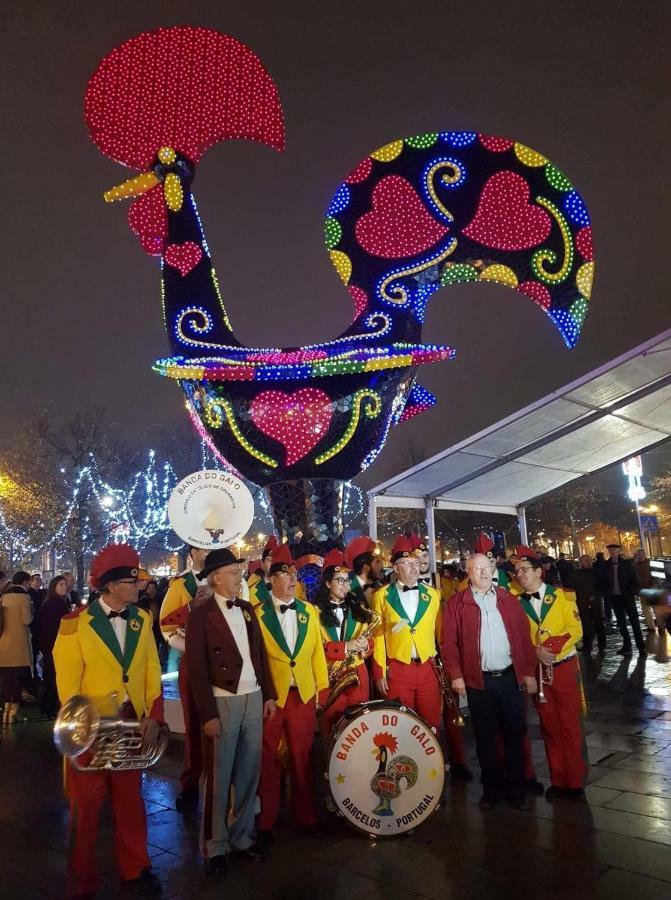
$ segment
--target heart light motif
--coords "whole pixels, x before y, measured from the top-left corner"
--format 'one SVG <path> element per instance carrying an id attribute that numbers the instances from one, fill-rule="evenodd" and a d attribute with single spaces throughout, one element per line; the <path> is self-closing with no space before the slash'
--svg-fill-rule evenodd
<path id="1" fill-rule="evenodd" d="M 177 268 L 183 277 L 189 273 L 199 263 L 202 256 L 202 249 L 194 242 L 188 241 L 182 244 L 170 244 L 166 249 L 164 253 L 165 262 L 172 267 Z"/>
<path id="2" fill-rule="evenodd" d="M 529 203 L 530 190 L 527 181 L 519 175 L 509 170 L 504 170 L 491 176 L 485 184 L 480 196 L 476 213 L 469 225 L 463 229 L 463 234 L 482 245 L 499 250 L 523 250 L 538 246 L 549 237 L 552 225 L 552 220 L 545 210 Z"/>
<path id="3" fill-rule="evenodd" d="M 358 243 L 368 254 L 389 259 L 413 256 L 433 246 L 448 233 L 448 228 L 436 221 L 426 209 L 424 202 L 407 179 L 395 175 L 384 177 L 376 186 L 371 196 L 372 210 L 360 217 L 355 226 L 355 232 Z"/>
<path id="4" fill-rule="evenodd" d="M 330 426 L 333 415 L 331 399 L 324 391 L 314 388 L 305 388 L 289 393 L 277 390 L 264 391 L 255 397 L 250 408 L 252 420 L 257 428 L 265 435 L 277 441 L 286 448 L 286 465 L 290 466 L 302 459 L 324 438 Z"/>

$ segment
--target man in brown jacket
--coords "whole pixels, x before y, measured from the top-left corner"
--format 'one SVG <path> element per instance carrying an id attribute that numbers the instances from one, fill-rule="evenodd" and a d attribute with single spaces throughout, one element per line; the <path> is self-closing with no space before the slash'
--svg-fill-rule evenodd
<path id="1" fill-rule="evenodd" d="M 241 588 L 242 572 L 241 563 L 228 548 L 210 551 L 198 579 L 206 578 L 214 593 L 204 605 L 192 610 L 186 632 L 186 656 L 190 687 L 203 728 L 205 787 L 203 802 L 202 848 L 207 873 L 213 876 L 225 875 L 228 856 L 257 860 L 261 857 L 254 844 L 255 801 L 260 769 L 263 720 L 274 716 L 276 696 L 257 619 L 250 603 L 236 599 Z M 233 801 L 229 816 L 228 799 L 231 785 Z"/>

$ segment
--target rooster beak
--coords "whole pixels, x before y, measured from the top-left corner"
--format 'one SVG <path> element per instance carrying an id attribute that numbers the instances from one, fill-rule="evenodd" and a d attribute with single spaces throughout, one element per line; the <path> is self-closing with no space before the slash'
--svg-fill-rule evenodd
<path id="1" fill-rule="evenodd" d="M 146 172 L 127 180 L 104 193 L 104 200 L 109 203 L 114 201 L 138 196 L 144 193 L 159 183 L 159 180 L 153 172 Z"/>

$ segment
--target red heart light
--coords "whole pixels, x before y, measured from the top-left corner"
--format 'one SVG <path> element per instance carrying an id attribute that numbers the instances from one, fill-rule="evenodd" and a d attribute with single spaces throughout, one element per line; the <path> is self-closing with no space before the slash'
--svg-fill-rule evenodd
<path id="1" fill-rule="evenodd" d="M 502 250 L 522 250 L 538 246 L 549 236 L 552 225 L 552 218 L 542 208 L 529 204 L 530 189 L 527 181 L 519 175 L 511 171 L 503 170 L 491 176 L 483 187 L 475 216 L 468 226 L 462 230 L 465 235 L 478 243 L 491 248 Z"/>
<path id="2" fill-rule="evenodd" d="M 167 264 L 179 270 L 182 276 L 187 275 L 200 261 L 202 257 L 202 250 L 199 245 L 192 241 L 188 241 L 182 244 L 170 244 L 165 250 L 164 255 L 164 259 Z"/>
<path id="3" fill-rule="evenodd" d="M 360 217 L 355 226 L 355 231 L 358 243 L 369 254 L 388 259 L 413 256 L 433 246 L 448 233 L 449 229 L 435 220 L 426 209 L 424 202 L 407 179 L 393 175 L 381 179 L 372 193 L 372 210 Z"/>
<path id="4" fill-rule="evenodd" d="M 286 465 L 290 466 L 306 456 L 325 436 L 331 423 L 333 415 L 331 399 L 324 391 L 314 388 L 303 388 L 292 393 L 276 390 L 264 391 L 253 400 L 250 409 L 252 420 L 257 428 L 264 434 L 282 444 L 286 451 Z"/>

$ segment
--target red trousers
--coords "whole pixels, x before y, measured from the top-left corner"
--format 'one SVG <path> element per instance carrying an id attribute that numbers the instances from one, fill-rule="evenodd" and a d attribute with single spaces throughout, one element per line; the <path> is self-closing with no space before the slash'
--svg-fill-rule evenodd
<path id="1" fill-rule="evenodd" d="M 188 681 L 188 673 L 185 654 L 183 654 L 179 664 L 178 683 L 185 727 L 185 735 L 183 769 L 180 778 L 183 790 L 189 791 L 193 790 L 197 791 L 203 768 L 203 759 L 201 741 L 201 724 Z"/>
<path id="2" fill-rule="evenodd" d="M 577 656 L 553 668 L 553 685 L 544 685 L 544 692 L 548 702 L 536 704 L 553 786 L 568 788 L 583 788 L 588 770 L 587 753 L 584 735 L 580 670 Z"/>
<path id="3" fill-rule="evenodd" d="M 314 698 L 306 704 L 302 702 L 297 689 L 290 689 L 283 708 L 278 706 L 275 715 L 264 723 L 263 731 L 261 769 L 259 788 L 261 807 L 258 828 L 264 831 L 271 830 L 276 824 L 280 812 L 281 768 L 277 753 L 284 728 L 289 751 L 293 817 L 297 826 L 306 827 L 315 824 L 317 820 L 314 804 L 311 756 L 316 720 L 316 707 Z"/>
<path id="4" fill-rule="evenodd" d="M 342 693 L 338 698 L 324 713 L 319 720 L 320 732 L 324 741 L 328 741 L 334 725 L 342 715 L 346 707 L 367 702 L 370 698 L 370 682 L 367 668 L 364 664 L 358 666 L 356 670 L 359 678 L 359 685 L 354 685 Z"/>
<path id="5" fill-rule="evenodd" d="M 402 704 L 411 708 L 430 726 L 438 730 L 440 723 L 442 698 L 435 670 L 431 660 L 421 663 L 410 663 L 406 664 L 392 658 L 388 662 L 387 678 L 388 682 L 388 699 L 398 699 Z"/>
<path id="6" fill-rule="evenodd" d="M 71 805 L 69 876 L 69 888 L 71 894 L 95 892 L 100 882 L 95 853 L 95 847 L 98 835 L 100 813 L 106 794 L 110 793 L 115 826 L 114 835 L 117 864 L 122 880 L 127 881 L 139 877 L 143 869 L 151 867 L 147 849 L 147 833 L 145 809 L 141 794 L 141 774 L 140 770 L 116 772 L 82 772 L 69 765 L 68 784 Z"/>

